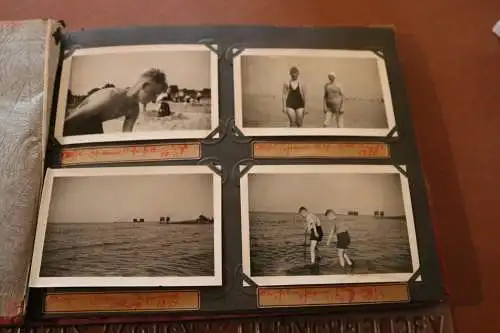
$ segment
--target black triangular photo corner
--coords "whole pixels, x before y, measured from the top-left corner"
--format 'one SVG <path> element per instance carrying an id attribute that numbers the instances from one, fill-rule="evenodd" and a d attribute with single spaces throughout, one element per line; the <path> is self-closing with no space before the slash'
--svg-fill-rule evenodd
<path id="1" fill-rule="evenodd" d="M 60 44 L 63 37 L 62 38 L 63 34 L 62 32 L 62 28 L 60 25 L 52 34 L 52 36 L 56 45 L 58 45 Z"/>
<path id="2" fill-rule="evenodd" d="M 384 55 L 383 51 L 376 49 L 378 50 L 373 50 L 371 51 L 375 54 L 383 60 L 384 60 Z"/>
<path id="3" fill-rule="evenodd" d="M 231 178 L 237 180 L 242 178 L 245 174 L 249 172 L 252 167 L 257 164 L 257 161 L 252 158 L 245 158 L 247 159 L 238 160 L 240 161 L 236 162 L 232 169 L 231 176 Z M 241 169 L 240 168 L 241 166 L 245 166 Z M 239 187 L 239 183 L 238 181 L 238 185 Z"/>
<path id="4" fill-rule="evenodd" d="M 232 140 L 237 143 L 250 143 L 252 140 L 252 138 L 245 136 L 245 134 L 237 127 L 235 122 L 233 118 L 230 123 L 231 132 L 233 133 Z"/>
<path id="5" fill-rule="evenodd" d="M 220 58 L 220 55 L 218 49 L 214 44 L 217 44 L 213 39 L 209 38 L 199 39 L 198 43 L 205 45 L 207 48 L 213 52 Z"/>
<path id="6" fill-rule="evenodd" d="M 78 45 L 72 45 L 72 46 L 64 50 L 62 59 L 65 60 L 72 56 L 76 50 L 77 50 L 81 47 Z"/>
<path id="7" fill-rule="evenodd" d="M 226 126 L 225 122 L 221 121 L 218 126 L 209 133 L 201 142 L 208 145 L 211 144 L 215 144 L 223 140 L 227 133 Z M 218 137 L 214 137 L 217 135 L 218 133 Z"/>
<path id="8" fill-rule="evenodd" d="M 206 157 L 201 159 L 196 163 L 199 165 L 205 165 L 209 168 L 215 173 L 219 176 L 220 176 L 223 184 L 226 182 L 227 178 L 225 175 L 224 170 L 220 162 L 217 158 L 211 157 Z"/>
<path id="9" fill-rule="evenodd" d="M 391 129 L 386 136 L 386 138 L 394 138 L 394 135 L 399 135 L 397 126 L 392 127 Z"/>
<path id="10" fill-rule="evenodd" d="M 231 62 L 232 64 L 233 59 L 238 56 L 243 52 L 245 51 L 245 48 L 243 47 L 239 47 L 235 44 L 236 45 L 229 46 L 225 51 L 225 56 L 226 60 Z"/>
<path id="11" fill-rule="evenodd" d="M 415 282 L 419 277 L 422 274 L 420 266 L 412 275 L 409 279 L 408 282 L 409 285 Z"/>
<path id="12" fill-rule="evenodd" d="M 235 280 L 239 279 L 241 283 L 239 285 L 244 289 L 250 287 L 255 291 L 259 286 L 256 282 L 243 272 L 242 265 L 238 265 L 235 269 L 234 273 L 236 278 L 235 279 Z M 247 283 L 249 285 L 246 287 L 244 287 L 243 282 Z M 253 291 L 251 294 L 255 294 Z"/>
<path id="13" fill-rule="evenodd" d="M 408 178 L 408 174 L 406 170 L 404 168 L 397 164 L 393 164 L 394 167 L 403 175 L 407 178 Z"/>
<path id="14" fill-rule="evenodd" d="M 407 282 L 408 296 L 410 301 L 412 297 L 410 296 L 413 294 L 414 284 L 421 275 L 422 274 L 421 270 L 420 266 L 411 276 Z"/>

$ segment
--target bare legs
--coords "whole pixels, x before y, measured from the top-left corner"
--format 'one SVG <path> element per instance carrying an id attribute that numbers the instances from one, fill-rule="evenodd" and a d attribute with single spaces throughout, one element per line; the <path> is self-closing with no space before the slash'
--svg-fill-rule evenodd
<path id="1" fill-rule="evenodd" d="M 352 262 L 348 256 L 345 250 L 346 249 L 337 249 L 340 265 L 345 268 L 345 264 L 346 262 L 348 266 L 352 266 Z"/>
<path id="2" fill-rule="evenodd" d="M 311 240 L 310 243 L 310 252 L 311 264 L 315 264 L 316 256 L 317 241 L 315 240 Z"/>
<path id="3" fill-rule="evenodd" d="M 296 110 L 291 108 L 286 108 L 286 113 L 289 119 L 290 127 L 302 127 L 304 115 L 305 114 L 304 109 L 305 108 L 300 108 Z"/>
<path id="4" fill-rule="evenodd" d="M 344 116 L 343 112 L 338 112 L 326 111 L 325 114 L 325 118 L 323 123 L 323 127 L 329 127 L 332 122 L 333 118 L 335 118 L 335 120 L 337 128 L 343 128 L 344 126 Z"/>

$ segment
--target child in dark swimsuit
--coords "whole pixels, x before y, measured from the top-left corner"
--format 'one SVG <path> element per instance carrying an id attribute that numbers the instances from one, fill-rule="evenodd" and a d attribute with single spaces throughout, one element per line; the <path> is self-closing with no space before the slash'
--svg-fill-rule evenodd
<path id="1" fill-rule="evenodd" d="M 347 254 L 347 250 L 351 242 L 349 233 L 347 227 L 345 223 L 339 222 L 335 222 L 330 232 L 327 242 L 327 247 L 332 240 L 334 235 L 336 235 L 337 241 L 337 252 L 340 264 L 344 268 L 346 262 L 349 267 L 353 268 L 353 263 Z M 328 219 L 332 221 L 337 219 L 335 212 L 331 209 L 327 209 L 325 215 Z"/>
<path id="2" fill-rule="evenodd" d="M 283 112 L 289 117 L 290 127 L 302 127 L 304 115 L 306 114 L 305 109 L 305 90 L 303 85 L 298 81 L 299 71 L 297 67 L 292 67 L 289 73 L 291 78 L 289 82 L 284 83 L 283 88 Z"/>

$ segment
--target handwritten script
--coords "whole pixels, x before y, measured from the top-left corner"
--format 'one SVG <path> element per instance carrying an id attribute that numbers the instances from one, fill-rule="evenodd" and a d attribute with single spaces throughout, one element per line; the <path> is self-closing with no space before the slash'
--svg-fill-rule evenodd
<path id="1" fill-rule="evenodd" d="M 47 294 L 45 302 L 45 313 L 86 312 L 126 311 L 191 310 L 197 310 L 199 307 L 199 295 L 198 291 L 168 291 L 170 292 L 116 293 L 69 293 Z"/>
<path id="2" fill-rule="evenodd" d="M 378 142 L 374 143 L 338 142 L 284 142 L 280 143 L 266 142 L 254 142 L 253 147 L 253 157 L 256 158 L 390 158 L 390 152 L 387 144 Z"/>
<path id="3" fill-rule="evenodd" d="M 366 303 L 391 302 L 403 302 L 408 301 L 408 292 L 405 285 L 394 284 L 394 285 L 363 286 L 321 287 L 287 288 L 259 288 L 259 307 L 303 306 L 314 305 L 324 305 Z"/>
<path id="4" fill-rule="evenodd" d="M 165 160 L 192 159 L 199 159 L 201 155 L 201 146 L 197 143 L 185 143 L 181 144 L 165 144 L 122 146 L 102 147 L 68 148 L 61 151 L 61 163 L 63 166 L 83 164 L 98 163 L 129 162 L 154 161 Z"/>

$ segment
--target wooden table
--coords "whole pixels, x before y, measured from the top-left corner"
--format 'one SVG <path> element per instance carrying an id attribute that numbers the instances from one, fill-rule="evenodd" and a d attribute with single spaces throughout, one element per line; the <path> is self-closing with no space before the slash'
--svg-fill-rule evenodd
<path id="1" fill-rule="evenodd" d="M 397 39 L 401 63 L 404 69 L 423 166 L 427 178 L 443 265 L 443 273 L 453 307 L 458 332 L 500 332 L 500 290 L 500 215 L 500 140 L 497 136 L 500 132 L 500 42 L 491 31 L 496 21 L 500 19 L 500 0 L 434 0 L 406 1 L 384 0 L 377 1 L 359 0 L 342 1 L 304 0 L 241 0 L 223 1 L 201 0 L 161 0 L 155 1 L 108 0 L 64 1 L 37 0 L 0 0 L 0 20 L 47 18 L 64 19 L 71 30 L 87 27 L 164 24 L 259 24 L 289 26 L 306 25 L 330 26 L 339 25 L 393 25 L 398 31 Z"/>

